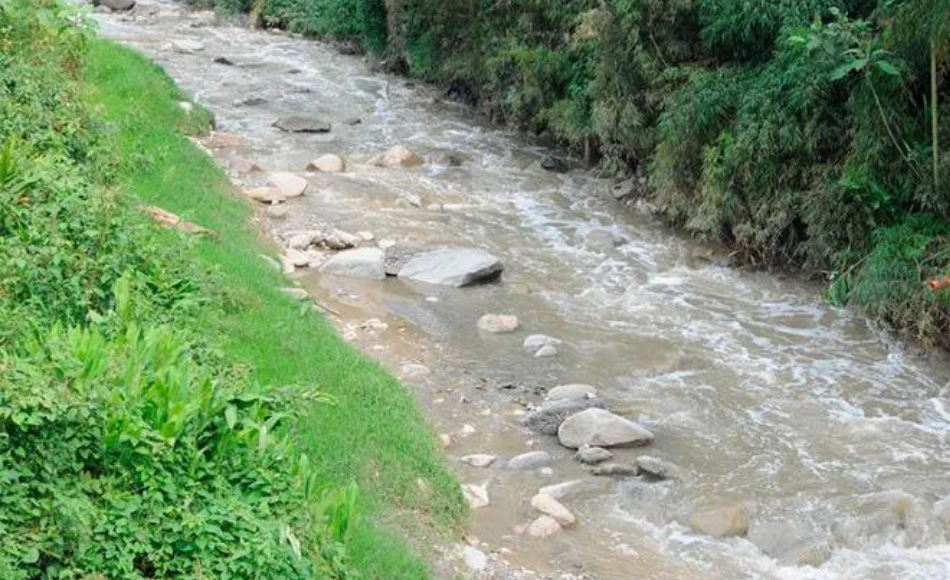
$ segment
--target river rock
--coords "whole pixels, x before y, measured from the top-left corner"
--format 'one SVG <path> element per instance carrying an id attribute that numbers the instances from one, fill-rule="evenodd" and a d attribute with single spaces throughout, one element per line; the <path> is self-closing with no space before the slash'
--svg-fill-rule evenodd
<path id="1" fill-rule="evenodd" d="M 187 39 L 181 39 L 173 42 L 171 47 L 177 52 L 185 54 L 191 54 L 205 50 L 205 45 L 199 41 Z"/>
<path id="2" fill-rule="evenodd" d="M 605 462 L 613 458 L 613 454 L 605 448 L 586 446 L 578 450 L 574 457 L 580 462 L 589 465 L 593 465 Z"/>
<path id="3" fill-rule="evenodd" d="M 558 500 L 574 498 L 583 496 L 604 494 L 609 492 L 614 484 L 610 480 L 597 478 L 590 478 L 581 480 L 570 480 L 542 487 L 539 491 L 539 493 L 545 494 Z"/>
<path id="4" fill-rule="evenodd" d="M 522 347 L 526 354 L 536 355 L 539 350 L 546 346 L 555 346 L 562 344 L 562 340 L 542 334 L 534 334 L 525 338 Z"/>
<path id="5" fill-rule="evenodd" d="M 273 172 L 268 175 L 268 179 L 271 185 L 277 188 L 285 198 L 292 198 L 301 196 L 307 191 L 308 183 L 305 179 L 295 174 L 287 172 Z"/>
<path id="6" fill-rule="evenodd" d="M 557 435 L 558 429 L 564 420 L 576 413 L 591 408 L 605 408 L 605 402 L 601 399 L 566 399 L 547 402 L 537 409 L 528 413 L 522 420 L 523 425 L 533 431 L 545 435 Z"/>
<path id="7" fill-rule="evenodd" d="M 440 249 L 414 256 L 399 270 L 398 277 L 414 281 L 457 287 L 461 287 L 497 278 L 503 270 L 503 265 L 496 257 L 483 250 L 462 248 L 460 249 Z"/>
<path id="8" fill-rule="evenodd" d="M 534 355 L 537 358 L 544 358 L 557 356 L 558 350 L 555 346 L 551 345 L 544 345 L 535 352 Z"/>
<path id="9" fill-rule="evenodd" d="M 302 133 L 325 133 L 331 131 L 331 126 L 329 122 L 310 115 L 290 115 L 281 117 L 275 120 L 272 125 L 278 129 L 285 132 Z"/>
<path id="10" fill-rule="evenodd" d="M 606 463 L 603 463 L 594 467 L 591 472 L 596 476 L 619 476 L 623 477 L 636 475 L 637 471 L 637 467 L 635 465 L 615 462 L 610 462 Z"/>
<path id="11" fill-rule="evenodd" d="M 487 484 L 480 485 L 472 484 L 463 484 L 462 489 L 463 495 L 471 509 L 479 509 L 490 505 L 490 500 L 487 489 Z"/>
<path id="12" fill-rule="evenodd" d="M 511 315 L 486 314 L 479 318 L 477 325 L 477 329 L 490 333 L 494 333 L 498 334 L 515 332 L 520 326 L 520 322 L 517 316 Z"/>
<path id="13" fill-rule="evenodd" d="M 637 458 L 636 462 L 638 470 L 638 475 L 653 480 L 677 480 L 681 481 L 685 479 L 685 475 L 682 469 L 670 462 L 653 456 L 646 455 L 642 455 Z"/>
<path id="14" fill-rule="evenodd" d="M 227 66 L 233 66 L 234 62 L 227 57 L 223 56 L 218 56 L 213 59 L 213 63 L 222 65 Z"/>
<path id="15" fill-rule="evenodd" d="M 800 525 L 785 521 L 776 521 L 772 522 L 758 522 L 749 529 L 747 537 L 754 544 L 764 553 L 784 566 L 820 566 L 830 558 L 830 547 L 827 539 L 820 536 L 816 530 L 810 530 Z"/>
<path id="16" fill-rule="evenodd" d="M 487 454 L 470 454 L 460 458 L 460 461 L 473 467 L 482 468 L 486 468 L 492 465 L 496 460 L 498 456 Z"/>
<path id="17" fill-rule="evenodd" d="M 554 460 L 552 455 L 545 451 L 531 451 L 515 456 L 508 461 L 506 468 L 514 470 L 533 469 L 547 464 Z"/>
<path id="18" fill-rule="evenodd" d="M 385 276 L 383 265 L 383 252 L 377 248 L 359 248 L 340 252 L 329 259 L 320 267 L 320 272 L 334 275 L 382 280 Z"/>
<path id="19" fill-rule="evenodd" d="M 306 169 L 310 171 L 316 171 L 326 173 L 333 173 L 344 172 L 346 169 L 345 161 L 339 155 L 331 154 L 326 154 L 321 156 L 309 163 Z"/>
<path id="20" fill-rule="evenodd" d="M 431 369 L 424 365 L 416 363 L 408 363 L 401 365 L 400 370 L 401 377 L 405 379 L 414 379 L 426 377 L 431 375 Z"/>
<path id="21" fill-rule="evenodd" d="M 251 199 L 263 203 L 268 204 L 281 203 L 286 200 L 285 196 L 276 187 L 258 187 L 245 190 L 245 195 Z"/>
<path id="22" fill-rule="evenodd" d="M 531 507 L 541 513 L 549 516 L 557 521 L 559 525 L 566 527 L 573 526 L 576 522 L 576 517 L 562 504 L 552 497 L 543 493 L 539 493 L 531 499 Z"/>
<path id="23" fill-rule="evenodd" d="M 376 166 L 388 168 L 411 167 L 422 165 L 424 161 L 421 157 L 401 145 L 396 145 L 383 154 L 372 159 L 371 163 Z"/>
<path id="24" fill-rule="evenodd" d="M 747 510 L 740 504 L 727 501 L 716 501 L 701 506 L 693 511 L 689 518 L 689 525 L 695 532 L 719 538 L 743 536 L 748 532 L 750 523 Z"/>
<path id="25" fill-rule="evenodd" d="M 547 515 L 543 515 L 531 522 L 527 529 L 527 532 L 530 536 L 538 538 L 547 538 L 561 531 L 561 525 L 553 518 Z"/>
<path id="26" fill-rule="evenodd" d="M 569 168 L 567 162 L 560 158 L 550 155 L 546 155 L 540 160 L 540 165 L 544 170 L 559 173 L 567 172 Z"/>
<path id="27" fill-rule="evenodd" d="M 113 11 L 127 11 L 132 9 L 136 4 L 135 0 L 93 0 L 93 6 L 103 6 Z"/>
<path id="28" fill-rule="evenodd" d="M 305 250 L 312 244 L 317 233 L 312 231 L 296 233 L 285 238 L 287 247 L 299 250 Z"/>
<path id="29" fill-rule="evenodd" d="M 586 445 L 603 447 L 634 446 L 646 445 L 652 442 L 654 438 L 653 434 L 643 427 L 631 421 L 600 408 L 591 408 L 570 416 L 561 424 L 558 430 L 558 437 L 561 444 L 566 447 L 578 449 Z"/>

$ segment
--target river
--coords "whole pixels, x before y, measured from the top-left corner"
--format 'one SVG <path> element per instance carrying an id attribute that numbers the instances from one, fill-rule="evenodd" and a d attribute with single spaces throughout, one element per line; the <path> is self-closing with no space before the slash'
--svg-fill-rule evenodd
<path id="1" fill-rule="evenodd" d="M 290 201 L 283 220 L 260 215 L 261 226 L 276 238 L 323 224 L 426 247 L 465 246 L 484 248 L 502 259 L 506 267 L 502 282 L 462 289 L 330 277 L 308 269 L 295 273 L 303 285 L 334 312 L 346 337 L 406 379 L 436 430 L 455 436 L 446 452 L 461 481 L 487 485 L 492 504 L 474 512 L 470 530 L 481 550 L 542 575 L 578 575 L 599 579 L 936 580 L 950 578 L 950 505 L 937 503 L 950 494 L 950 360 L 938 353 L 926 357 L 900 344 L 859 315 L 826 305 L 817 288 L 787 277 L 732 269 L 705 258 L 708 248 L 675 234 L 644 212 L 612 199 L 611 183 L 578 169 L 560 175 L 541 170 L 538 159 L 549 152 L 511 131 L 476 118 L 467 108 L 441 99 L 436 91 L 374 70 L 362 57 L 343 55 L 323 44 L 278 33 L 249 31 L 167 1 L 142 2 L 133 15 L 100 15 L 101 33 L 149 54 L 197 101 L 214 112 L 219 129 L 243 136 L 247 144 L 212 151 L 237 182 L 255 185 L 262 177 L 244 172 L 249 161 L 269 170 L 295 170 L 310 181 L 307 195 Z M 597 489 L 563 500 L 580 524 L 543 540 L 516 532 L 535 516 L 528 502 L 540 486 L 572 479 L 594 479 L 555 438 L 535 435 L 520 426 L 526 406 L 539 402 L 545 389 L 564 383 L 592 384 L 618 409 L 656 434 L 653 447 L 617 452 L 625 462 L 645 453 L 673 462 L 687 474 L 681 481 L 649 482 L 637 477 L 599 479 Z M 748 538 L 715 539 L 691 532 L 687 520 L 692 509 L 713 498 L 741 502 L 752 516 Z M 500 461 L 486 470 L 458 462 L 468 453 L 490 453 L 506 458 L 536 448 L 555 456 L 548 469 L 507 470 Z M 292 113 L 318 114 L 334 125 L 327 134 L 288 134 L 271 127 L 276 117 Z M 417 169 L 382 169 L 366 161 L 394 145 L 404 145 L 429 161 Z M 516 334 L 496 335 L 478 332 L 475 321 L 484 313 L 516 313 L 523 326 Z M 534 358 L 523 354 L 520 341 L 530 333 L 543 333 L 563 340 L 556 358 Z M 324 152 L 345 156 L 349 171 L 339 174 L 302 173 L 307 163 Z M 428 366 L 431 374 L 410 373 L 409 363 Z M 182 40 L 200 41 L 201 47 L 175 46 Z M 214 63 L 214 57 L 226 57 L 233 65 Z"/>

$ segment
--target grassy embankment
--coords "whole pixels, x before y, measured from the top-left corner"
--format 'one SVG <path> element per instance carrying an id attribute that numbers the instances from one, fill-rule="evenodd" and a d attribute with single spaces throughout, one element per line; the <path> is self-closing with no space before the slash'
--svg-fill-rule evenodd
<path id="1" fill-rule="evenodd" d="M 386 59 L 396 69 L 443 86 L 451 94 L 468 100 L 497 119 L 558 140 L 611 173 L 637 172 L 648 182 L 635 193 L 648 197 L 671 223 L 697 236 L 721 241 L 734 248 L 737 264 L 794 268 L 828 283 L 830 301 L 861 309 L 917 339 L 950 347 L 950 289 L 934 291 L 927 283 L 950 288 L 950 3 L 942 0 L 552 0 L 190 0 L 230 11 L 249 10 L 254 4 L 266 23 L 357 45 Z"/>
<path id="2" fill-rule="evenodd" d="M 0 548 L 0 576 L 11 579 L 96 577 L 319 578 L 427 578 L 427 567 L 399 534 L 427 540 L 449 536 L 466 514 L 459 490 L 410 395 L 392 376 L 345 344 L 326 321 L 279 290 L 289 282 L 260 256 L 271 251 L 249 221 L 253 208 L 232 193 L 224 174 L 185 135 L 207 128 L 209 117 L 199 108 L 188 114 L 177 105 L 184 97 L 158 67 L 136 53 L 77 32 L 52 1 L 38 5 L 17 1 L 0 2 L 0 130 L 4 153 L 0 160 L 0 322 L 0 482 L 8 492 L 0 502 L 0 536 L 19 539 Z M 218 233 L 217 240 L 161 229 L 136 209 L 142 203 L 156 205 Z"/>

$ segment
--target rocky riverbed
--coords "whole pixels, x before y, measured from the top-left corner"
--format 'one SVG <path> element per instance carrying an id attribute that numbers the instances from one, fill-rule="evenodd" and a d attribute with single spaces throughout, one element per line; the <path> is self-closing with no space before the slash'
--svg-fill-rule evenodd
<path id="1" fill-rule="evenodd" d="M 722 251 L 676 237 L 626 199 L 632 186 L 594 178 L 568 159 L 483 122 L 429 89 L 377 72 L 372 63 L 278 31 L 249 32 L 205 13 L 162 0 L 100 15 L 104 34 L 147 52 L 217 117 L 217 131 L 200 142 L 260 210 L 258 221 L 281 246 L 281 267 L 299 284 L 287 293 L 318 303 L 347 339 L 392 370 L 414 389 L 458 474 L 474 514 L 466 543 L 438 548 L 442 576 L 650 579 L 931 579 L 946 578 L 950 568 L 950 406 L 947 359 L 927 360 L 907 351 L 858 316 L 827 307 L 809 286 L 765 274 L 734 271 L 722 266 Z"/>

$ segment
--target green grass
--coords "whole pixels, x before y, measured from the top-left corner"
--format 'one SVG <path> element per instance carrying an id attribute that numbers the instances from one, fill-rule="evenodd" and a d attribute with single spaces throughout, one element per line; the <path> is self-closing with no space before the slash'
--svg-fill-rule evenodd
<path id="1" fill-rule="evenodd" d="M 456 533 L 466 513 L 457 482 L 444 464 L 435 438 L 417 409 L 411 393 L 381 367 L 347 346 L 326 320 L 279 291 L 289 283 L 260 254 L 274 252 L 249 220 L 253 211 L 247 202 L 235 195 L 220 168 L 184 136 L 208 125 L 209 116 L 199 108 L 186 115 L 176 102 L 186 99 L 159 67 L 137 53 L 108 42 L 92 41 L 87 61 L 88 102 L 95 104 L 95 114 L 116 136 L 120 190 L 220 233 L 220 241 L 196 240 L 182 260 L 193 260 L 213 273 L 227 290 L 229 306 L 223 315 L 219 308 L 195 323 L 220 345 L 226 357 L 247 365 L 254 380 L 262 385 L 315 385 L 335 398 L 334 406 L 315 406 L 301 425 L 301 444 L 330 482 L 342 485 L 354 480 L 360 484 L 368 516 L 354 533 L 350 565 L 362 578 L 407 579 L 428 577 L 427 567 L 400 536 L 407 533 L 416 546 Z"/>

